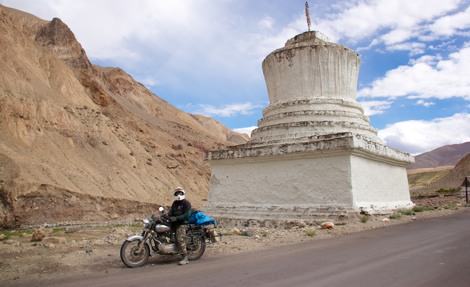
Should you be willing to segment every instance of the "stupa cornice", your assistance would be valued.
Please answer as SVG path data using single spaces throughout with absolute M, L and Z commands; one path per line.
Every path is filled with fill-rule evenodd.
M 350 153 L 377 161 L 384 162 L 399 166 L 404 166 L 415 159 L 409 154 L 398 151 L 363 136 L 351 133 L 339 133 L 335 134 L 318 136 L 311 136 L 298 139 L 298 141 L 294 143 L 266 142 L 263 144 L 249 144 L 238 146 L 224 150 L 214 151 L 207 154 L 206 160 L 216 160 L 249 159 L 274 158 L 280 156 L 299 157 L 303 158 L 311 156 L 315 157 L 318 156 L 335 155 L 339 153 Z

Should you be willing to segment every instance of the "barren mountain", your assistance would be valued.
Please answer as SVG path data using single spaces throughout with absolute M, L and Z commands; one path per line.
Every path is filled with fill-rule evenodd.
M 465 143 L 450 145 L 443 146 L 433 150 L 419 155 L 415 157 L 415 163 L 408 166 L 408 169 L 431 168 L 441 166 L 452 166 L 454 165 L 467 154 L 470 153 L 470 142 L 465 142 Z
M 425 186 L 416 188 L 414 191 L 418 193 L 427 192 L 432 192 L 436 191 L 440 189 L 452 189 L 459 188 L 463 182 L 465 177 L 470 175 L 470 154 L 465 155 L 452 169 L 447 171 Z
M 59 19 L 44 21 L 32 15 L 0 5 L 0 226 L 76 220 L 97 220 L 122 218 L 150 212 L 159 204 L 168 204 L 172 196 L 171 190 L 176 186 L 184 186 L 188 191 L 188 198 L 198 207 L 207 195 L 210 172 L 208 164 L 203 160 L 205 151 L 240 142 L 242 136 L 233 133 L 214 120 L 184 113 L 155 95 L 119 68 L 104 68 L 93 65 L 70 29 Z

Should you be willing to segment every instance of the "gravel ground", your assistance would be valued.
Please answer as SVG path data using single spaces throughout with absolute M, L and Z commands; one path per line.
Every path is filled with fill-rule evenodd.
M 79 227 L 46 229 L 46 236 L 41 242 L 31 242 L 31 231 L 12 231 L 0 233 L 0 255 L 3 259 L 0 263 L 0 283 L 14 284 L 15 280 L 34 279 L 42 279 L 91 274 L 114 272 L 124 268 L 119 257 L 120 244 L 129 235 L 139 233 L 141 229 L 141 225 L 125 226 Z M 462 199 L 440 199 L 432 200 L 426 199 L 416 201 L 417 205 L 425 205 L 429 210 L 413 213 L 404 211 L 393 216 L 362 216 L 355 222 L 350 222 L 344 225 L 335 225 L 333 229 L 323 229 L 319 226 L 309 226 L 302 223 L 296 224 L 287 229 L 259 228 L 219 228 L 218 231 L 224 235 L 219 243 L 208 245 L 205 256 L 222 256 L 244 252 L 309 241 L 326 239 L 341 236 L 346 234 L 390 226 L 433 217 L 449 215 L 465 208 Z M 171 257 L 157 259 L 176 263 L 177 258 Z M 150 261 L 149 267 L 155 263 L 155 259 Z

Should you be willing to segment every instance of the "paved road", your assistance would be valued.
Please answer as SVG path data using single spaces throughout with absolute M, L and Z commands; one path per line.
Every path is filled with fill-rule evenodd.
M 69 287 L 82 286 L 118 287 L 123 286 L 190 286 L 194 287 L 266 286 L 274 287 L 279 286 L 326 286 L 330 287 L 339 286 L 408 286 L 417 287 L 470 286 L 470 210 L 447 217 L 431 219 L 370 231 L 358 233 L 334 239 L 322 240 L 274 249 L 233 256 L 206 257 L 189 265 L 180 267 L 173 263 L 150 266 L 138 269 L 127 269 L 102 277 L 80 278 L 65 282 L 56 282 L 47 286 L 65 286 Z

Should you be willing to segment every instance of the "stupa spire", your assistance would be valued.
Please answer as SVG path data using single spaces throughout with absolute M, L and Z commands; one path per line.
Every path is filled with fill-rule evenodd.
M 310 17 L 308 1 L 306 1 L 305 4 L 305 13 L 308 29 L 309 33 L 311 30 L 311 21 Z

